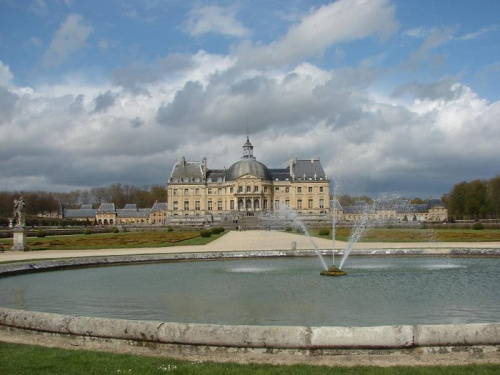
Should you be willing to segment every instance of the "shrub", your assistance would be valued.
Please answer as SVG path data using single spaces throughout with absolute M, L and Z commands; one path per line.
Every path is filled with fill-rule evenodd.
M 172 226 L 168 226 L 167 229 L 168 232 L 172 232 L 173 231 L 173 227 Z
M 477 222 L 473 224 L 473 229 L 476 230 L 482 230 L 484 229 L 484 225 L 482 223 L 478 222 Z
M 212 233 L 212 231 L 208 230 L 203 230 L 200 232 L 200 236 L 206 238 L 211 237 Z
M 320 228 L 318 232 L 318 234 L 322 236 L 326 236 L 330 234 L 330 229 L 328 228 Z
M 286 228 L 285 226 L 285 231 L 288 232 L 292 232 L 292 227 L 288 226 Z
M 220 228 L 216 227 L 215 227 L 211 229 L 211 233 L 214 234 L 219 234 L 220 232 Z
M 38 230 L 36 233 L 36 237 L 41 238 L 46 236 L 46 235 L 45 231 L 41 230 Z
M 219 227 L 220 233 L 224 232 L 225 230 L 225 228 L 223 227 Z
M 113 233 L 119 233 L 119 229 L 117 227 L 113 227 L 112 230 Z
M 83 232 L 83 234 L 88 235 L 90 235 L 91 234 L 91 230 L 89 229 L 85 229 Z

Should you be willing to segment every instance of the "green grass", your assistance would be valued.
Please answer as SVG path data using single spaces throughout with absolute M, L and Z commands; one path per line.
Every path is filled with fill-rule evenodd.
M 163 247 L 176 246 L 203 245 L 212 241 L 222 236 L 225 232 L 206 238 L 200 237 L 200 232 L 194 231 L 175 231 L 173 232 L 137 232 L 115 233 L 108 233 L 85 235 L 53 236 L 42 238 L 28 238 L 27 244 L 30 248 L 30 251 L 51 250 L 72 250 L 95 249 L 128 248 Z M 2 241 L 6 247 L 12 245 L 12 239 L 6 239 Z
M 423 229 L 417 228 L 413 229 L 399 228 L 373 228 L 366 231 L 361 238 L 360 242 L 428 242 L 432 241 L 443 242 L 475 242 L 500 241 L 500 229 L 494 229 L 477 230 L 467 229 Z M 337 228 L 336 233 L 336 240 L 347 241 L 351 232 L 351 228 Z M 324 236 L 320 236 L 317 231 L 312 231 L 313 236 L 332 239 L 332 235 Z
M 477 375 L 498 374 L 500 370 L 500 365 L 437 366 L 407 367 L 402 366 L 385 368 L 363 366 L 351 367 L 334 367 L 301 365 L 279 366 L 253 364 L 249 365 L 225 364 L 206 362 L 178 361 L 166 358 L 84 351 L 67 350 L 15 344 L 0 343 L 0 374 L 11 375 L 53 375 L 125 374 L 142 374 L 140 375 L 171 373 L 176 374 L 225 374 L 305 375 L 339 374 L 344 375 L 374 375 L 419 374 L 459 375 L 472 374 Z

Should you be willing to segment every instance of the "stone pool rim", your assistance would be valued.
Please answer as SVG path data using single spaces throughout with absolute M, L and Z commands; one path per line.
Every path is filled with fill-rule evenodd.
M 4 308 L 0 306 L 0 340 L 28 343 L 36 335 L 38 345 L 59 346 L 56 342 L 79 342 L 78 347 L 89 347 L 111 351 L 123 351 L 124 346 L 133 352 L 142 352 L 138 347 L 147 347 L 148 354 L 166 354 L 176 357 L 199 355 L 213 359 L 215 353 L 231 358 L 241 355 L 258 357 L 264 355 L 280 356 L 300 353 L 302 360 L 306 362 L 315 356 L 366 354 L 374 351 L 378 357 L 382 353 L 389 355 L 395 351 L 406 351 L 411 357 L 418 353 L 467 353 L 478 356 L 478 352 L 491 363 L 500 363 L 500 323 L 489 323 L 385 326 L 361 327 L 326 326 L 322 327 L 306 326 L 267 326 L 203 324 L 102 318 L 39 312 Z M 74 268 L 161 262 L 214 260 L 276 257 L 310 257 L 315 255 L 313 250 L 295 251 L 255 251 L 137 255 L 97 256 L 20 262 L 0 264 L 0 278 L 20 274 Z M 395 249 L 368 255 L 422 256 L 433 255 L 418 249 Z M 490 249 L 461 249 L 451 256 L 496 256 L 500 252 Z M 322 251 L 326 255 L 332 252 Z

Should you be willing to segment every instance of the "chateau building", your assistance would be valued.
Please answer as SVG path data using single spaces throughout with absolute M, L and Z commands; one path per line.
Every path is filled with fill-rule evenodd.
M 136 204 L 127 204 L 121 209 L 117 209 L 114 203 L 102 203 L 98 209 L 93 209 L 91 204 L 84 204 L 78 209 L 64 209 L 63 213 L 63 217 L 68 219 L 85 222 L 89 224 L 108 225 L 166 225 L 167 203 L 161 202 L 155 202 L 152 208 L 141 209 L 137 208 Z
M 285 205 L 294 209 L 300 214 L 322 215 L 329 214 L 330 205 L 329 192 L 329 180 L 323 168 L 319 159 L 312 158 L 306 160 L 290 159 L 289 164 L 286 168 L 278 169 L 269 168 L 255 158 L 253 154 L 253 147 L 248 138 L 243 146 L 243 155 L 241 160 L 231 165 L 229 169 L 212 169 L 208 167 L 206 157 L 201 161 L 186 161 L 184 157 L 175 164 L 167 183 L 167 216 L 171 217 L 179 215 L 195 216 L 240 213 L 251 215 L 259 212 L 276 209 L 281 205 Z
M 388 202 L 370 205 L 363 201 L 358 202 L 351 206 L 342 207 L 335 199 L 331 203 L 333 213 L 338 221 L 350 222 L 361 221 L 365 216 L 367 221 L 393 222 L 444 222 L 448 220 L 448 211 L 441 200 L 437 199 L 432 199 L 423 204 L 412 204 L 407 200 L 401 199 L 394 202 Z

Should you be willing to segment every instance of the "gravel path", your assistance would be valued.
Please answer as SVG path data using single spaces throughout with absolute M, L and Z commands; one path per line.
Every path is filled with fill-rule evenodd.
M 291 250 L 293 242 L 296 242 L 296 249 L 301 250 L 313 249 L 312 245 L 307 236 L 290 233 L 275 231 L 261 231 L 245 231 L 241 232 L 231 231 L 220 238 L 206 245 L 198 246 L 179 246 L 147 248 L 87 250 L 51 250 L 28 252 L 16 252 L 6 251 L 0 254 L 0 262 L 19 260 L 46 259 L 80 257 L 143 254 L 151 254 L 197 252 L 240 251 L 279 250 Z M 452 249 L 496 249 L 500 251 L 500 242 L 474 242 L 470 243 L 440 242 L 396 243 L 364 243 L 356 243 L 355 250 L 373 251 L 389 249 L 421 249 L 433 254 L 446 254 Z M 320 250 L 331 250 L 332 246 L 331 240 L 314 237 L 314 241 Z M 346 248 L 346 242 L 336 240 L 336 251 Z

